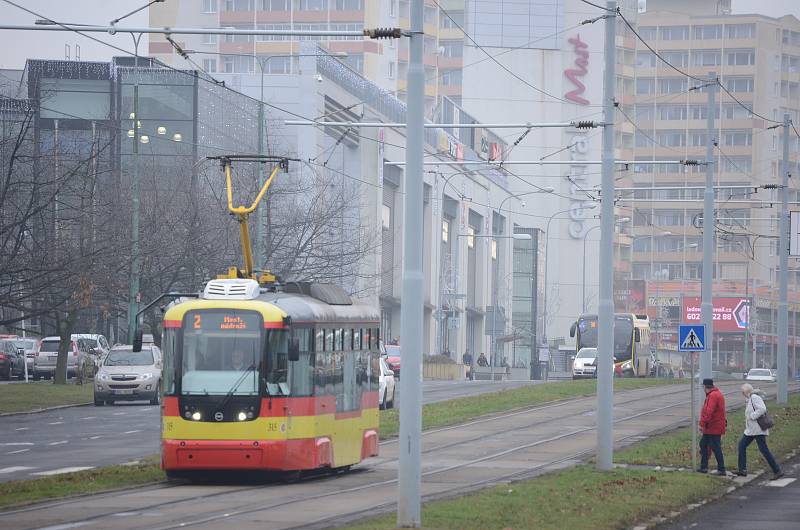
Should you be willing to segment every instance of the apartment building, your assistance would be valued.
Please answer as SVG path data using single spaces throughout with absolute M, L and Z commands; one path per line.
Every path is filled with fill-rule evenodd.
M 715 0 L 684 2 L 650 0 L 638 20 L 638 32 L 664 60 L 693 76 L 704 79 L 712 72 L 731 95 L 719 89 L 714 110 L 717 119 L 713 157 L 717 204 L 716 244 L 713 276 L 716 281 L 735 281 L 744 292 L 728 293 L 748 298 L 761 286 L 776 285 L 778 262 L 776 190 L 754 191 L 757 187 L 781 182 L 782 130 L 773 126 L 787 114 L 800 124 L 800 21 L 790 15 L 778 19 L 755 15 L 731 15 L 729 2 Z M 699 295 L 703 253 L 701 216 L 705 166 L 659 165 L 634 165 L 631 180 L 633 189 L 623 192 L 620 203 L 632 221 L 630 277 L 646 282 L 648 303 L 660 350 L 676 349 L 675 327 L 685 316 L 685 297 Z M 705 159 L 707 142 L 708 88 L 670 67 L 644 46 L 637 43 L 632 121 L 636 123 L 633 151 L 636 161 Z M 754 347 L 743 343 L 744 329 L 737 333 L 720 333 L 716 349 L 741 354 L 728 362 L 740 365 L 744 352 Z M 797 174 L 798 137 L 792 133 L 789 140 L 792 173 Z M 798 185 L 793 182 L 789 200 L 798 200 Z M 680 293 L 675 292 L 676 281 L 681 283 Z

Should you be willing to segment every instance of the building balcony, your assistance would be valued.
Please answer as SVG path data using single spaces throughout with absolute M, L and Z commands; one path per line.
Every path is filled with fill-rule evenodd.
M 258 11 L 256 14 L 256 20 L 258 24 L 268 24 L 283 23 L 287 24 L 291 22 L 292 18 L 292 13 L 289 11 Z
M 255 42 L 221 42 L 219 45 L 219 52 L 225 54 L 248 54 L 253 55 L 255 48 Z
M 224 27 L 224 26 L 248 24 L 252 24 L 255 17 L 255 11 L 221 11 L 219 14 L 220 25 Z

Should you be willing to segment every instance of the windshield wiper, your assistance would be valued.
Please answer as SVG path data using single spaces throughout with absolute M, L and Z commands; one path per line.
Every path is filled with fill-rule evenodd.
M 251 364 L 250 366 L 243 371 L 226 394 L 219 406 L 218 406 L 216 410 L 223 411 L 225 406 L 230 400 L 238 388 L 245 380 L 248 375 L 256 370 L 255 364 Z

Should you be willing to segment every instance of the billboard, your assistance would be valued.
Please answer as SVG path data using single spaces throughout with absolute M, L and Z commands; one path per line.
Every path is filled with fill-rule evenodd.
M 645 280 L 619 279 L 615 279 L 614 284 L 614 298 L 615 312 L 634 313 L 643 313 L 647 310 L 645 306 L 646 300 L 646 289 Z
M 746 330 L 748 326 L 750 302 L 748 298 L 734 297 L 713 297 L 713 332 L 734 332 Z M 683 297 L 682 320 L 685 324 L 701 323 L 701 297 Z

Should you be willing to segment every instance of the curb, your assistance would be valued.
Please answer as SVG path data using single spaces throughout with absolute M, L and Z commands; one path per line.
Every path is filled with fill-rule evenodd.
M 739 481 L 730 478 L 731 485 L 722 492 L 718 494 L 701 500 L 696 503 L 688 505 L 680 510 L 676 510 L 665 515 L 657 515 L 647 521 L 631 527 L 631 530 L 648 530 L 658 528 L 665 524 L 674 522 L 686 515 L 702 507 L 714 502 L 720 501 L 732 493 L 740 489 L 749 485 L 757 479 L 765 475 L 766 470 L 761 470 L 743 480 Z M 780 463 L 783 464 L 795 457 L 800 453 L 800 447 L 786 454 Z M 658 466 L 650 469 L 656 471 L 677 472 L 681 472 L 680 468 L 672 470 Z M 644 468 L 649 466 L 630 466 Z
M 6 413 L 0 413 L 0 418 L 5 417 L 36 414 L 46 412 L 69 408 L 88 406 L 93 404 L 93 402 L 83 402 L 85 403 L 80 403 L 64 405 L 60 405 L 56 406 L 33 410 L 27 411 L 14 412 Z

